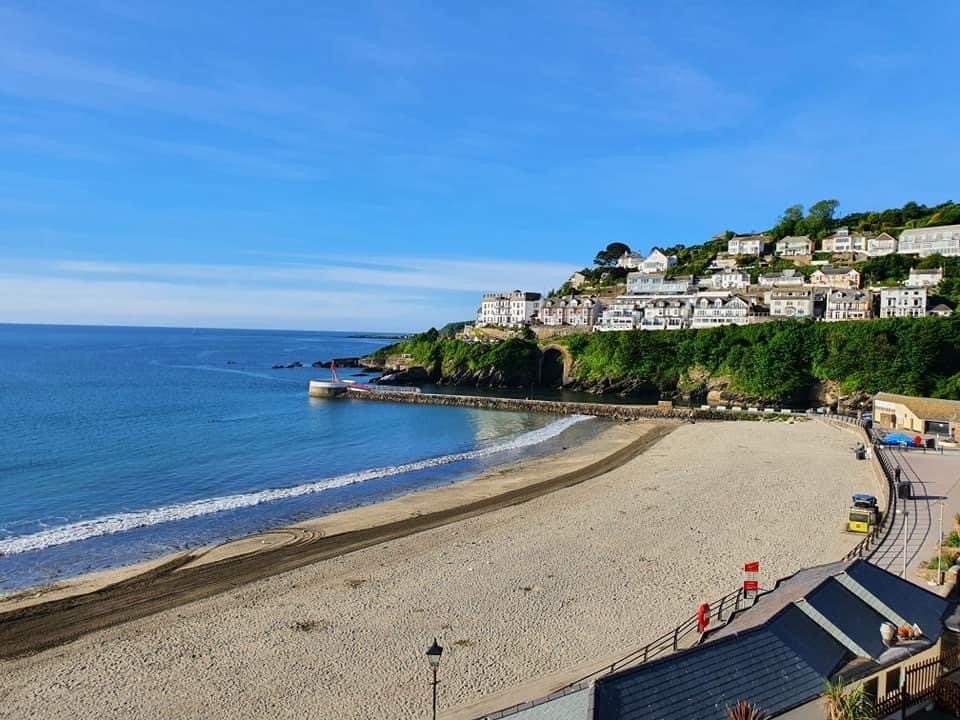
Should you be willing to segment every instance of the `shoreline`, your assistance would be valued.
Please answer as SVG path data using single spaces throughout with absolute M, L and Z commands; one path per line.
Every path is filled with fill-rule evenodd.
M 820 422 L 782 423 L 678 423 L 643 453 L 601 475 L 562 490 L 350 552 L 82 637 L 52 650 L 1 662 L 9 688 L 4 703 L 16 716 L 71 720 L 136 717 L 241 718 L 318 716 L 358 720 L 374 716 L 423 717 L 429 673 L 423 652 L 434 636 L 444 648 L 439 703 L 444 717 L 465 717 L 464 708 L 506 707 L 530 699 L 531 684 L 581 678 L 605 657 L 623 656 L 691 616 L 700 603 L 722 595 L 740 581 L 743 562 L 761 561 L 762 587 L 803 567 L 837 560 L 861 539 L 843 531 L 850 493 L 873 487 L 874 473 L 851 452 L 856 436 Z M 644 423 L 614 426 L 637 437 L 652 429 Z M 407 518 L 418 508 L 409 505 L 400 515 Z
M 32 587 L 0 598 L 0 660 L 20 657 L 75 640 L 86 634 L 163 611 L 310 564 L 518 504 L 596 477 L 627 463 L 676 428 L 677 422 L 648 422 L 614 423 L 571 452 L 560 451 L 492 467 L 469 479 L 304 521 L 292 526 L 276 528 L 217 545 L 179 553 L 128 566 L 85 574 L 49 587 Z

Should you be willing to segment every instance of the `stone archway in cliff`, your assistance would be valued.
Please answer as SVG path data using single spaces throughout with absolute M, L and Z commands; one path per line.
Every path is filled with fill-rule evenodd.
M 543 349 L 540 360 L 539 383 L 541 387 L 556 388 L 562 387 L 569 382 L 572 366 L 572 356 L 566 347 L 559 345 L 549 345 Z

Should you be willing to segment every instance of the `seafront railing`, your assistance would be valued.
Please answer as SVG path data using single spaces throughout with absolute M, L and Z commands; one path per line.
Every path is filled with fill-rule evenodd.
M 524 702 L 483 716 L 484 720 L 498 720 L 535 706 L 544 704 L 575 692 L 586 689 L 592 680 L 632 666 L 642 664 L 661 654 L 691 647 L 699 643 L 703 635 L 700 629 L 700 614 L 695 614 L 673 629 L 645 645 L 582 677 L 537 700 Z M 719 623 L 729 621 L 737 611 L 752 606 L 758 597 L 769 591 L 762 589 L 755 595 L 746 596 L 742 588 L 738 588 L 710 604 L 708 613 L 706 613 L 707 625 L 715 621 Z
M 545 697 L 500 710 L 483 718 L 490 720 L 507 717 L 521 710 L 545 703 L 587 688 L 592 680 L 629 667 L 642 664 L 666 652 L 673 652 L 699 643 L 702 635 L 700 631 L 700 618 L 696 614 L 671 630 L 643 646 L 557 690 Z M 887 486 L 887 499 L 885 511 L 879 525 L 875 526 L 860 543 L 844 556 L 844 560 L 869 559 L 886 539 L 891 529 L 897 506 L 897 497 L 894 484 L 894 472 L 889 460 L 879 449 L 879 437 L 862 419 L 847 415 L 816 415 L 826 420 L 859 427 L 865 434 L 881 467 Z M 711 604 L 707 617 L 710 622 L 722 623 L 728 621 L 736 611 L 752 606 L 757 598 L 770 590 L 763 590 L 750 598 L 745 597 L 741 587 Z M 688 641 L 695 632 L 697 636 L 693 642 Z

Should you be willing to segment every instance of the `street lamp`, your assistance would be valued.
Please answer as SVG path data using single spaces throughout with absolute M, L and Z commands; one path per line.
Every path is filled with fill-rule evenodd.
M 433 643 L 426 652 L 427 658 L 433 673 L 433 681 L 432 683 L 433 691 L 432 695 L 433 699 L 433 720 L 436 720 L 437 698 L 437 687 L 438 683 L 437 674 L 438 668 L 443 650 L 438 644 L 435 637 Z
M 906 579 L 907 575 L 907 539 L 908 529 L 907 525 L 909 513 L 906 509 L 898 511 L 903 517 L 903 523 L 902 527 L 903 535 L 903 545 L 902 578 Z

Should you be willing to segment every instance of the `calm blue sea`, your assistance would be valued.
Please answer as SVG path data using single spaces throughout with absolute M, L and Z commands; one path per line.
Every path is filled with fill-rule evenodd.
M 494 464 L 554 448 L 590 431 L 591 423 L 542 415 L 342 400 L 311 400 L 307 395 L 307 382 L 329 372 L 308 367 L 313 361 L 366 354 L 391 341 L 340 333 L 0 325 L 0 592 L 150 558 L 460 479 Z M 273 370 L 272 364 L 302 362 L 306 368 Z M 340 376 L 364 378 L 347 369 Z

